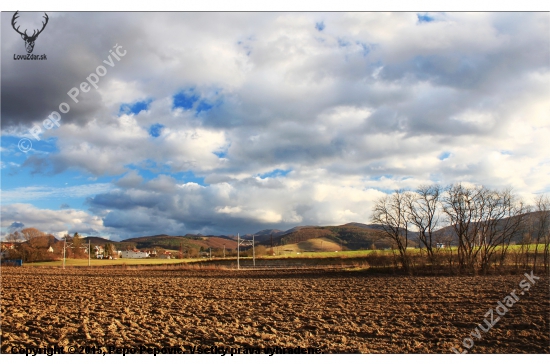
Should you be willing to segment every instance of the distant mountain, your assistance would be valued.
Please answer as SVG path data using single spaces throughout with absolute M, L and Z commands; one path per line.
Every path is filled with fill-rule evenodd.
M 266 230 L 262 230 L 254 234 L 257 236 L 259 236 L 270 235 L 268 236 L 275 235 L 280 235 L 285 232 L 275 229 L 264 229 Z
M 312 239 L 325 238 L 333 241 L 350 250 L 363 249 L 371 248 L 373 243 L 376 243 L 382 247 L 386 244 L 385 239 L 382 235 L 380 230 L 369 228 L 356 226 L 352 224 L 348 224 L 340 226 L 299 226 L 288 230 L 273 237 L 273 242 L 274 246 L 289 244 L 298 244 Z M 266 245 L 270 244 L 270 240 L 265 240 L 260 243 Z
M 241 236 L 242 239 L 248 240 L 252 240 L 253 236 L 254 236 L 255 241 L 262 242 L 267 241 L 271 241 L 271 237 L 275 238 L 285 233 L 283 231 L 275 229 L 266 229 L 258 232 L 252 235 L 253 234 L 246 234 Z
M 359 228 L 368 229 L 383 230 L 383 225 L 377 224 L 366 224 L 354 222 L 351 222 L 341 226 L 354 226 Z
M 227 249 L 236 249 L 237 245 L 237 242 L 232 240 L 213 236 L 205 236 L 198 234 L 188 234 L 184 236 L 172 236 L 162 234 L 164 235 L 159 235 L 126 239 L 117 244 L 126 244 L 130 243 L 135 245 L 137 249 L 143 249 L 156 247 L 173 250 L 179 250 L 180 248 L 193 248 L 197 249 L 204 248 L 223 248 L 224 244 Z
M 203 235 L 199 233 L 200 234 L 187 234 L 183 237 L 188 237 L 193 238 L 197 237 L 201 237 L 205 236 Z
M 538 224 L 539 222 L 538 220 L 544 212 L 530 212 L 519 216 L 504 218 L 497 224 L 497 229 L 504 229 L 507 224 L 514 223 L 519 218 L 525 219 L 526 227 L 524 228 L 531 229 L 532 236 L 536 236 L 540 227 Z M 454 228 L 451 224 L 438 230 L 434 232 L 436 239 L 440 239 L 444 241 L 451 241 L 451 245 L 458 245 L 458 237 Z M 512 237 L 511 241 L 516 243 L 521 241 L 526 230 L 518 230 Z M 476 225 L 472 222 L 472 228 Z M 517 219 L 515 220 L 509 220 L 511 219 Z
M 252 234 L 240 235 L 241 239 L 252 240 L 253 235 L 256 243 L 268 246 L 273 242 L 274 246 L 286 244 L 304 243 L 310 239 L 327 238 L 339 244 L 345 248 L 354 250 L 372 248 L 373 242 L 378 249 L 391 245 L 390 241 L 383 233 L 383 225 L 377 224 L 367 224 L 355 222 L 351 222 L 340 226 L 297 226 L 285 231 L 274 229 L 265 229 Z M 187 234 L 183 236 L 172 236 L 164 234 L 149 236 L 137 237 L 116 242 L 99 237 L 89 237 L 84 239 L 91 239 L 91 245 L 103 245 L 107 243 L 112 243 L 116 246 L 123 249 L 130 246 L 134 246 L 139 249 L 157 247 L 174 250 L 179 250 L 180 246 L 198 248 L 217 248 L 236 249 L 237 243 L 237 236 L 229 235 L 218 235 Z M 434 232 L 435 236 L 456 244 L 456 235 L 452 226 L 446 226 Z M 413 231 L 408 232 L 409 239 L 414 240 L 418 237 L 418 233 Z M 528 213 L 527 216 L 530 220 L 535 218 L 537 213 Z M 521 240 L 521 233 L 518 233 L 514 240 Z M 52 237 L 54 242 L 58 241 Z
M 304 229 L 311 228 L 318 228 L 318 226 L 297 226 L 285 231 L 284 230 L 284 234 L 287 234 Z
M 108 243 L 117 244 L 118 242 L 113 241 L 100 237 L 91 236 L 83 238 L 84 242 L 84 244 L 87 244 L 89 240 L 91 246 L 101 245 L 104 245 Z

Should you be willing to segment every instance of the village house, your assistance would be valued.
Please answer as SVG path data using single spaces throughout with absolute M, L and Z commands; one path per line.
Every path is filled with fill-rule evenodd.
M 122 257 L 120 258 L 128 258 L 133 259 L 148 258 L 150 253 L 141 251 L 135 250 L 128 250 L 126 251 L 122 251 L 120 256 Z
M 4 256 L 7 256 L 8 251 L 13 249 L 15 248 L 15 244 L 13 243 L 6 243 L 2 242 L 0 248 L 0 258 L 4 258 Z
M 3 250 L 8 250 L 16 248 L 15 247 L 15 243 L 3 243 L 5 242 L 1 243 L 1 248 L 0 250 L 5 251 Z
M 97 259 L 103 259 L 104 253 L 104 247 L 102 246 L 95 246 L 94 248 L 95 254 Z

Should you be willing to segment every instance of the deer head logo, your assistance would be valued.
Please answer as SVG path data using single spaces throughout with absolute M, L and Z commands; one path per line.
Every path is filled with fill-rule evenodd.
M 15 31 L 20 34 L 25 43 L 26 50 L 29 54 L 33 52 L 35 42 L 39 34 L 43 31 L 47 24 L 49 19 L 46 13 L 44 17 L 46 22 L 42 22 L 42 29 L 38 30 L 36 29 L 31 36 L 28 35 L 26 29 L 23 34 L 19 29 L 20 25 L 16 27 L 16 20 L 19 16 L 18 17 L 18 12 L 17 10 L 13 17 L 11 23 Z

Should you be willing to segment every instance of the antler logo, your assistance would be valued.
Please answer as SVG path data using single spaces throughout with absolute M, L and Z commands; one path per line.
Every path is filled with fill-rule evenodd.
M 28 54 L 32 53 L 34 48 L 35 42 L 39 34 L 43 31 L 47 24 L 49 19 L 47 14 L 45 12 L 45 22 L 42 22 L 43 26 L 40 30 L 35 29 L 31 36 L 28 35 L 26 29 L 23 34 L 19 29 L 19 25 L 16 29 L 16 21 L 18 17 L 18 10 L 13 16 L 12 21 L 12 26 L 16 32 L 20 34 L 22 38 L 25 42 L 25 46 Z

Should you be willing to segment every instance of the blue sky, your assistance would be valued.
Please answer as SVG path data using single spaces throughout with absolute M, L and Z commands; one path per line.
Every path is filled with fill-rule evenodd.
M 445 13 L 417 12 L 371 13 L 322 12 L 310 13 L 48 13 L 51 22 L 36 43 L 35 53 L 48 53 L 48 62 L 20 62 L 9 58 L 25 51 L 20 37 L 10 27 L 11 12 L 2 12 L 1 234 L 17 226 L 34 227 L 59 236 L 67 232 L 122 239 L 140 235 L 201 233 L 206 234 L 252 233 L 267 228 L 284 229 L 299 225 L 331 225 L 355 222 L 369 223 L 373 201 L 396 189 L 413 189 L 421 184 L 466 182 L 499 188 L 512 187 L 525 201 L 550 190 L 549 108 L 549 17 L 543 13 Z M 31 128 L 42 124 L 64 102 L 71 108 L 49 131 L 41 125 L 40 142 L 28 133 Z M 105 74 L 97 78 L 97 88 L 79 92 L 77 104 L 67 92 L 79 86 L 102 66 Z M 40 18 L 41 13 L 23 13 L 21 21 L 28 25 Z M 21 138 L 28 138 L 33 147 L 23 152 L 19 147 Z

